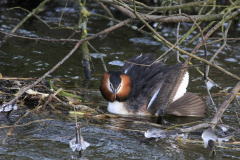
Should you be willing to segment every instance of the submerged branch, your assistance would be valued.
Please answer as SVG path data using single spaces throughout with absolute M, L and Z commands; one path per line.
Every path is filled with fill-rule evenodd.
M 81 33 L 81 39 L 83 39 L 87 37 L 87 28 L 88 18 L 90 15 L 90 14 L 87 9 L 86 9 L 84 4 L 83 3 L 82 5 L 80 0 L 75 0 L 75 4 L 78 9 L 80 14 L 79 15 L 78 27 L 81 28 L 82 32 Z M 90 57 L 87 41 L 86 41 L 81 44 L 82 62 L 82 64 L 84 68 L 84 72 L 87 79 L 89 79 L 91 78 L 91 74 L 90 61 L 91 60 Z M 86 2 L 85 0 L 84 2 Z

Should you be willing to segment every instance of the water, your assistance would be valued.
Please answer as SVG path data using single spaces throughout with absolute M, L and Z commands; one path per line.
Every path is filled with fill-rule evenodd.
M 144 132 L 148 129 L 153 128 L 153 126 L 135 122 L 140 121 L 146 121 L 155 122 L 156 118 L 151 117 L 129 118 L 101 118 L 89 117 L 78 117 L 83 124 L 82 131 L 82 135 L 86 141 L 90 143 L 90 147 L 85 150 L 82 156 L 86 159 L 200 159 L 204 159 L 208 158 L 208 149 L 204 149 L 203 144 L 197 143 L 193 144 L 189 143 L 183 144 L 180 142 L 169 139 L 155 140 L 142 143 L 138 142 L 144 138 Z M 69 142 L 75 135 L 75 127 L 73 115 L 64 115 L 56 113 L 36 112 L 31 112 L 29 115 L 21 120 L 18 127 L 15 127 L 11 135 L 7 137 L 5 144 L 0 146 L 0 159 L 64 159 L 79 158 L 78 153 L 72 151 L 69 147 Z M 40 77 L 60 61 L 74 46 L 77 42 L 68 42 L 63 45 L 59 42 L 37 41 L 12 37 L 5 42 L 0 49 L 0 72 L 3 76 L 18 77 Z M 126 27 L 123 27 L 111 32 L 101 41 L 101 37 L 90 41 L 90 42 L 99 52 L 103 53 L 108 70 L 120 70 L 122 65 L 127 58 L 144 53 L 154 53 L 158 57 L 167 50 L 166 46 Z M 46 78 L 49 79 L 58 79 L 62 80 L 58 84 L 67 89 L 79 89 L 85 93 L 87 101 L 84 104 L 95 108 L 100 107 L 101 110 L 106 111 L 107 102 L 102 97 L 99 91 L 99 86 L 104 70 L 102 63 L 94 51 L 90 49 L 96 70 L 92 75 L 92 79 L 86 81 L 81 64 L 81 51 L 77 50 L 72 56 L 57 69 Z M 66 29 L 50 29 L 39 20 L 33 17 L 25 22 L 16 32 L 19 35 L 30 37 L 55 38 L 67 38 L 74 32 Z M 229 71 L 239 76 L 240 62 L 240 49 L 237 41 L 228 43 L 229 50 L 225 48 L 215 60 L 215 63 Z M 0 31 L 4 32 L 8 32 L 24 18 L 28 13 L 19 9 L 9 10 L 5 9 L 19 5 L 17 2 L 9 4 L 4 1 L 0 3 Z M 168 117 L 164 118 L 172 125 L 186 123 L 201 120 L 210 121 L 215 113 L 211 106 L 209 98 L 207 96 L 206 87 L 202 81 L 194 81 L 189 84 L 188 91 L 198 93 L 206 102 L 209 108 L 208 113 L 208 117 L 204 118 Z M 65 1 L 60 1 L 54 5 L 53 4 L 44 11 L 37 15 L 51 26 L 56 26 L 64 9 Z M 223 88 L 228 87 L 234 87 L 237 81 L 225 75 L 219 71 L 211 67 L 209 77 Z M 76 26 L 78 19 L 78 13 L 70 1 L 61 20 L 61 24 L 69 26 Z M 88 34 L 92 35 L 109 27 L 109 21 L 95 17 L 90 17 L 88 25 Z M 222 119 L 225 123 L 233 127 L 239 127 L 234 108 L 239 107 L 235 100 L 229 106 Z M 231 149 L 217 148 L 217 159 L 239 159 L 240 157 L 237 150 Z M 171 42 L 175 42 L 176 24 L 166 24 L 159 33 Z M 218 108 L 224 100 L 227 95 L 217 95 L 218 90 L 214 86 L 211 91 L 215 102 Z M 87 9 L 93 13 L 104 13 L 101 7 L 95 3 L 88 3 Z M 209 59 L 217 50 L 221 45 L 220 41 L 208 46 L 208 51 Z M 239 26 L 233 25 L 229 32 L 229 37 L 237 37 L 240 33 Z M 25 109 L 20 109 L 14 113 L 11 119 L 15 121 L 25 113 Z M 191 24 L 182 23 L 180 30 L 180 36 L 190 29 Z M 195 70 L 190 69 L 190 81 L 201 76 Z M 0 140 L 2 141 L 10 128 L 0 128 Z M 201 141 L 201 131 L 188 136 Z M 175 58 L 173 55 L 166 63 L 170 65 L 176 62 Z M 194 42 L 194 45 L 190 45 L 184 49 L 190 52 L 198 42 Z M 221 37 L 221 30 L 218 30 L 212 37 Z M 203 48 L 201 48 L 196 55 L 203 57 Z M 119 13 L 112 13 L 118 18 L 124 20 L 125 16 L 119 16 Z M 79 40 L 80 34 L 76 34 L 71 38 Z M 199 32 L 197 31 L 187 39 L 189 40 Z M 235 136 L 236 140 L 240 139 L 238 132 Z M 0 32 L 0 39 L 6 36 Z M 32 6 L 25 5 L 30 11 Z M 192 63 L 199 64 L 195 59 Z M 23 124 L 34 121 L 28 125 Z M 239 148 L 235 145 L 230 147 Z

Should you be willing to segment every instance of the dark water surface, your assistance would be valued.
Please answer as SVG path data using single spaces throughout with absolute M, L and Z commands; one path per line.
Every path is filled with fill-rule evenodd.
M 83 126 L 82 131 L 83 138 L 92 145 L 84 151 L 82 159 L 194 159 L 208 159 L 208 149 L 204 149 L 203 144 L 183 144 L 177 141 L 167 139 L 142 143 L 138 142 L 144 137 L 144 132 L 152 126 L 135 123 L 135 121 L 127 118 L 115 119 L 114 118 L 102 119 L 79 117 L 80 121 L 84 122 L 88 121 L 88 124 Z M 78 154 L 70 149 L 68 144 L 75 134 L 75 129 L 74 118 L 71 116 L 64 117 L 56 113 L 49 114 L 45 113 L 32 113 L 19 122 L 24 125 L 28 122 L 35 121 L 34 123 L 14 128 L 13 132 L 7 139 L 4 145 L 0 145 L 0 159 L 64 159 L 79 158 Z M 19 38 L 11 37 L 0 48 L 0 72 L 3 76 L 18 77 L 40 77 L 60 61 L 74 46 L 76 42 L 68 42 L 63 45 L 59 42 L 37 41 Z M 109 33 L 103 40 L 99 38 L 89 41 L 97 50 L 103 54 L 108 70 L 119 70 L 126 59 L 142 53 L 154 53 L 157 57 L 164 53 L 168 48 L 164 45 L 150 38 L 128 28 L 123 27 Z M 96 70 L 92 75 L 92 79 L 88 80 L 84 76 L 81 61 L 82 56 L 80 51 L 76 51 L 72 56 L 50 75 L 46 79 L 60 79 L 59 85 L 67 89 L 81 89 L 86 95 L 87 102 L 84 104 L 95 108 L 99 106 L 105 112 L 107 103 L 102 97 L 99 91 L 100 82 L 104 69 L 97 53 L 90 49 Z M 16 34 L 28 37 L 63 38 L 67 38 L 74 32 L 66 29 L 50 29 L 37 18 L 33 17 L 23 24 L 16 32 Z M 228 43 L 229 51 L 226 47 L 215 60 L 215 63 L 240 77 L 240 50 L 238 41 Z M 4 0 L 0 2 L 0 31 L 5 32 L 10 32 L 28 13 L 19 9 L 7 10 L 8 8 L 20 5 L 13 2 L 11 4 Z M 213 110 L 206 92 L 206 87 L 202 81 L 194 81 L 189 84 L 188 91 L 198 93 L 206 102 L 209 108 L 209 116 L 205 118 L 166 117 L 166 120 L 170 122 L 170 125 L 179 124 L 201 120 L 210 121 L 214 114 Z M 56 27 L 56 23 L 58 23 L 65 5 L 65 1 L 59 1 L 49 7 L 43 12 L 39 13 L 38 16 L 50 25 Z M 215 69 L 211 67 L 209 76 L 223 88 L 228 87 L 234 87 L 237 81 Z M 89 35 L 95 34 L 110 26 L 108 20 L 101 19 L 96 17 L 90 16 L 87 30 Z M 62 24 L 68 26 L 76 26 L 78 19 L 78 13 L 71 1 L 67 7 L 61 20 Z M 239 127 L 234 108 L 239 112 L 239 107 L 234 100 L 228 108 L 222 118 L 225 123 L 233 127 Z M 217 148 L 217 154 L 216 159 L 240 159 L 240 154 L 236 149 Z M 176 24 L 167 24 L 162 27 L 159 33 L 172 43 L 175 43 L 176 28 Z M 219 107 L 226 97 L 225 95 L 217 95 L 218 89 L 214 88 L 211 90 L 215 104 Z M 98 13 L 105 14 L 99 5 L 92 1 L 88 3 L 87 8 L 91 13 Z M 240 28 L 239 24 L 233 24 L 228 35 L 231 38 L 239 38 L 240 32 Z M 207 46 L 209 58 L 216 52 L 222 43 L 218 42 Z M 180 35 L 184 34 L 191 28 L 191 24 L 183 23 L 180 29 Z M 2 141 L 10 128 L 2 128 L 6 124 L 2 124 L 0 130 L 0 140 Z M 190 68 L 190 81 L 201 76 L 194 70 Z M 172 56 L 166 63 L 169 65 L 175 63 L 175 56 Z M 118 18 L 123 20 L 127 18 L 120 15 L 116 10 L 113 14 Z M 217 30 L 212 37 L 222 37 L 221 30 Z M 198 42 L 194 42 L 194 44 L 188 46 L 185 50 L 190 52 Z M 203 57 L 204 53 L 202 48 L 197 52 L 197 56 Z M 194 138 L 200 140 L 201 132 L 195 132 Z M 17 111 L 12 118 L 16 120 L 21 116 Z M 188 37 L 188 41 L 198 33 L 197 29 L 193 34 Z M 156 118 L 144 118 L 144 120 L 154 122 Z M 77 34 L 73 38 L 78 40 L 81 34 Z M 238 132 L 235 136 L 236 140 L 240 139 Z M 0 33 L 0 41 L 5 35 Z M 31 10 L 31 6 L 23 6 Z M 199 64 L 195 59 L 192 63 Z M 229 146 L 237 149 L 239 146 Z

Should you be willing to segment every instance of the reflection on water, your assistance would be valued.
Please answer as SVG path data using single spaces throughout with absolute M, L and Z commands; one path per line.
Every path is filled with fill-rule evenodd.
M 119 66 L 123 66 L 124 64 L 124 62 L 116 60 L 114 61 L 108 62 L 108 64 L 113 65 Z
M 169 139 L 148 141 L 141 143 L 139 142 L 144 136 L 143 132 L 147 130 L 151 126 L 144 124 L 139 124 L 135 121 L 140 121 L 155 122 L 156 118 L 131 119 L 127 118 L 114 119 L 110 118 L 106 119 L 100 119 L 80 117 L 79 120 L 83 122 L 89 121 L 82 129 L 82 134 L 85 140 L 92 145 L 84 151 L 83 156 L 87 159 L 110 159 L 114 158 L 119 159 L 203 159 L 207 158 L 207 150 L 203 148 L 203 144 L 185 144 Z M 24 126 L 15 127 L 12 134 L 8 137 L 5 144 L 0 146 L 0 157 L 4 159 L 70 159 L 71 156 L 79 157 L 77 153 L 73 153 L 69 147 L 69 140 L 73 138 L 75 134 L 75 125 L 73 120 L 69 120 L 60 115 L 45 115 L 42 113 L 34 113 L 23 119 L 19 124 L 25 124 L 31 121 L 44 119 L 41 121 Z M 20 77 L 39 77 L 49 70 L 63 58 L 74 46 L 76 42 L 68 42 L 64 44 L 56 42 L 35 41 L 11 37 L 0 49 L 0 72 L 3 76 Z M 98 38 L 91 41 L 90 42 L 98 51 L 102 53 L 107 66 L 108 70 L 120 70 L 125 60 L 130 57 L 144 53 L 153 53 L 159 56 L 167 50 L 168 48 L 160 43 L 135 31 L 122 27 L 110 33 L 102 40 Z M 107 103 L 102 97 L 98 89 L 104 70 L 99 55 L 90 49 L 96 70 L 93 75 L 91 80 L 85 80 L 81 63 L 81 54 L 78 50 L 70 58 L 47 78 L 61 78 L 60 86 L 71 89 L 76 88 L 86 93 L 88 102 L 85 104 L 96 108 L 97 106 L 105 112 Z M 31 37 L 67 38 L 74 32 L 70 30 L 51 30 L 36 18 L 31 18 L 17 30 L 16 34 Z M 215 113 L 211 106 L 210 101 L 207 96 L 204 83 L 200 81 L 195 81 L 190 83 L 188 90 L 192 92 L 197 93 L 206 101 L 209 107 L 209 116 L 203 119 L 199 118 L 166 116 L 164 119 L 170 123 L 166 125 L 173 125 L 204 120 L 209 121 Z M 227 45 L 232 50 L 224 49 L 216 59 L 215 63 L 239 76 L 239 56 L 240 50 L 238 42 L 232 42 Z M 6 11 L 7 7 L 0 7 L 1 12 L 0 25 L 0 31 L 8 32 L 26 16 L 26 12 L 18 10 L 10 11 Z M 60 17 L 64 9 L 65 3 L 57 7 L 47 8 L 47 10 L 39 14 L 41 18 L 52 26 L 59 22 Z M 222 88 L 228 87 L 232 87 L 237 83 L 232 78 L 225 76 L 218 70 L 212 69 L 209 75 L 216 83 L 220 84 Z M 109 21 L 94 17 L 90 17 L 88 27 L 89 36 L 109 27 Z M 69 26 L 75 26 L 78 19 L 78 11 L 69 4 L 61 20 L 61 24 Z M 236 128 L 238 123 L 233 108 L 239 107 L 236 102 L 229 106 L 222 119 L 227 124 Z M 176 25 L 168 25 L 162 28 L 160 34 L 164 36 L 173 43 L 175 42 Z M 238 153 L 234 150 L 221 149 L 217 149 L 217 159 L 223 159 L 233 157 L 240 158 Z M 214 100 L 218 108 L 225 99 L 225 95 L 215 95 L 219 91 L 213 87 L 212 91 Z M 87 8 L 90 11 L 96 13 L 103 13 L 103 9 L 95 3 L 91 3 Z M 218 49 L 222 42 L 217 42 L 208 47 L 208 54 L 213 55 Z M 191 28 L 191 24 L 181 23 L 180 37 Z M 192 69 L 190 69 L 190 80 L 195 79 L 201 76 Z M 10 128 L 0 129 L 0 138 L 2 141 Z M 230 31 L 229 37 L 235 37 L 239 31 L 239 27 Z M 192 137 L 200 139 L 201 131 L 193 133 Z M 176 62 L 175 57 L 173 57 L 166 62 L 170 65 Z M 12 120 L 16 121 L 22 114 L 17 112 Z M 203 57 L 204 53 L 201 48 L 197 53 L 198 56 Z M 184 50 L 191 51 L 195 47 L 190 45 Z M 80 33 L 71 38 L 80 39 Z M 221 36 L 220 30 L 213 36 Z M 189 39 L 199 33 L 194 31 L 194 35 L 190 35 Z M 0 32 L 0 40 L 5 36 Z M 199 64 L 197 60 L 192 63 Z M 235 139 L 240 139 L 237 134 Z M 49 118 L 52 120 L 43 120 Z M 197 44 L 196 40 L 193 44 Z

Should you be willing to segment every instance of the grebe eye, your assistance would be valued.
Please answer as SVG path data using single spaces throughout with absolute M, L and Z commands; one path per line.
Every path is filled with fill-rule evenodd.
M 113 86 L 110 82 L 110 86 L 113 90 Z

